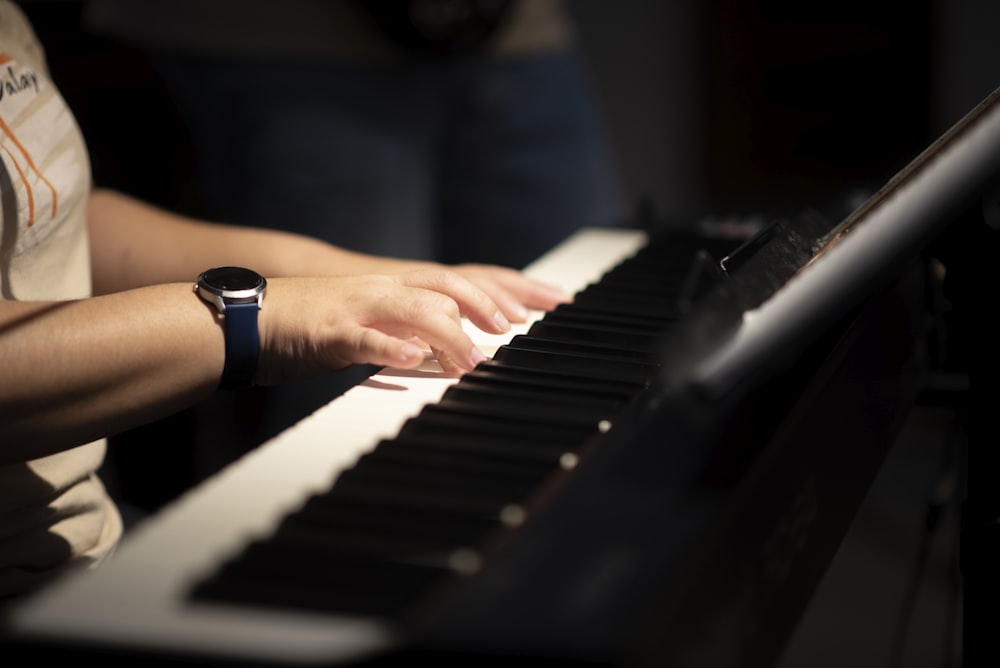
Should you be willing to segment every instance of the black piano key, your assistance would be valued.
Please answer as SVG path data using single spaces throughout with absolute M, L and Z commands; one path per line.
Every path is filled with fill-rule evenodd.
M 618 360 L 628 363 L 648 363 L 652 352 L 648 349 L 616 344 L 600 344 L 571 341 L 521 334 L 513 337 L 507 345 L 518 348 L 546 351 L 561 354 L 584 356 L 589 359 L 597 359 Z
M 588 344 L 609 345 L 616 345 L 635 349 L 652 350 L 661 337 L 657 333 L 648 331 L 637 331 L 627 327 L 599 324 L 590 324 L 542 319 L 534 323 L 526 333 L 530 336 Z
M 468 430 L 473 434 L 492 434 L 501 442 L 508 441 L 512 452 L 519 452 L 525 449 L 523 443 L 541 443 L 556 446 L 575 446 L 591 435 L 596 427 L 595 421 L 553 422 L 546 421 L 543 416 L 525 416 L 515 421 L 504 415 L 491 415 L 484 411 L 480 412 L 468 407 L 447 410 L 436 403 L 424 406 L 419 414 L 406 423 L 400 433 L 417 429 L 440 427 Z
M 484 469 L 476 466 L 474 459 L 467 460 L 465 466 L 455 460 L 447 465 L 430 460 L 403 462 L 391 457 L 369 454 L 361 457 L 354 467 L 344 471 L 340 480 L 350 475 L 379 483 L 390 482 L 409 487 L 425 487 L 437 492 L 443 491 L 502 497 L 517 498 L 538 481 L 538 477 L 517 472 Z
M 641 311 L 644 305 L 662 304 L 668 308 L 676 304 L 680 294 L 679 286 L 675 281 L 657 282 L 640 275 L 630 276 L 608 274 L 600 281 L 589 285 L 582 290 L 578 292 L 577 296 L 593 296 L 597 299 L 604 298 L 616 298 L 638 305 Z
M 523 348 L 509 344 L 500 347 L 493 356 L 494 361 L 526 367 L 559 371 L 591 378 L 601 378 L 640 382 L 648 380 L 654 372 L 654 366 L 649 364 L 611 359 L 589 357 L 581 355 L 561 354 L 529 348 Z
M 568 304 L 561 305 L 565 310 L 580 311 L 598 314 L 606 318 L 625 317 L 631 321 L 648 322 L 661 326 L 674 322 L 682 315 L 678 303 L 666 303 L 654 301 L 639 303 L 619 299 L 615 296 L 597 292 L 587 292 L 575 296 L 573 301 Z
M 679 296 L 681 283 L 671 277 L 656 276 L 652 271 L 640 270 L 631 272 L 625 267 L 620 267 L 615 270 L 607 273 L 598 281 L 588 285 L 577 292 L 577 296 L 591 294 L 619 295 L 623 298 L 633 301 L 657 301 L 670 302 Z
M 525 436 L 523 432 L 515 435 L 508 431 L 501 433 L 490 432 L 488 423 L 484 426 L 483 421 L 468 421 L 467 425 L 453 419 L 442 420 L 433 415 L 422 418 L 412 418 L 403 424 L 395 439 L 405 444 L 437 451 L 475 452 L 480 456 L 501 458 L 515 461 L 520 460 L 547 462 L 554 466 L 565 455 L 577 449 L 579 443 L 577 438 L 571 439 L 547 440 L 534 436 Z
M 598 324 L 627 326 L 655 333 L 663 331 L 668 326 L 677 320 L 675 316 L 659 316 L 630 314 L 619 310 L 602 309 L 573 302 L 560 304 L 545 315 L 545 319 L 551 319 L 557 321 L 564 317 L 579 321 L 584 320 Z
M 374 560 L 366 556 L 354 556 L 318 550 L 311 546 L 267 540 L 253 543 L 247 547 L 240 557 L 225 564 L 216 574 L 199 585 L 194 592 L 196 597 L 279 607 L 393 617 L 399 617 L 436 581 L 446 573 L 442 568 L 415 563 Z
M 426 447 L 417 442 L 397 439 L 383 439 L 366 457 L 381 458 L 407 464 L 420 464 L 427 463 L 446 469 L 454 470 L 464 475 L 477 475 L 484 472 L 490 475 L 515 476 L 539 479 L 552 470 L 552 460 L 541 460 L 537 458 L 509 457 L 467 448 L 463 449 Z
M 679 293 L 672 293 L 666 296 L 630 295 L 625 291 L 602 289 L 585 290 L 575 296 L 570 305 L 580 308 L 586 308 L 610 314 L 623 314 L 633 317 L 647 317 L 662 321 L 677 320 L 682 314 L 680 307 Z
M 518 416 L 540 411 L 550 411 L 569 414 L 585 412 L 603 419 L 610 419 L 625 405 L 621 399 L 610 397 L 599 397 L 586 393 L 539 391 L 524 385 L 512 387 L 502 383 L 493 383 L 472 381 L 468 383 L 462 382 L 451 387 L 443 394 L 442 401 L 446 402 L 455 401 L 468 404 L 480 404 L 494 407 L 498 412 Z
M 513 474 L 527 476 L 537 475 L 539 479 L 558 469 L 571 469 L 580 458 L 574 451 L 563 446 L 534 442 L 525 443 L 523 448 L 513 451 L 508 447 L 498 448 L 482 447 L 483 439 L 479 437 L 471 447 L 467 440 L 464 445 L 449 442 L 445 439 L 430 441 L 428 437 L 437 435 L 432 432 L 405 437 L 401 435 L 386 440 L 384 446 L 392 450 L 394 457 L 412 457 L 431 461 L 439 459 L 443 461 L 451 459 L 466 460 L 465 467 L 471 460 L 482 466 L 502 470 L 508 470 Z
M 475 544 L 485 534 L 502 525 L 497 517 L 482 517 L 463 512 L 458 514 L 434 507 L 421 507 L 408 503 L 393 503 L 386 499 L 363 500 L 334 495 L 324 492 L 315 494 L 296 512 L 287 516 L 281 527 L 296 526 L 303 531 L 315 531 L 324 535 L 330 535 L 336 532 L 352 535 L 383 533 L 407 537 L 418 537 L 463 546 Z
M 628 401 L 635 393 L 635 386 L 620 390 L 605 391 L 601 388 L 577 387 L 570 382 L 565 383 L 551 382 L 551 378 L 539 378 L 537 374 L 526 373 L 522 375 L 495 373 L 488 369 L 479 369 L 462 377 L 461 382 L 448 389 L 447 393 L 473 392 L 479 390 L 504 395 L 509 394 L 518 397 L 528 397 L 540 401 L 575 402 L 579 405 L 592 406 L 598 405 L 619 407 Z
M 400 504 L 409 504 L 415 507 L 431 509 L 458 515 L 464 514 L 485 518 L 501 518 L 508 506 L 516 505 L 516 501 L 509 493 L 482 488 L 478 490 L 460 489 L 422 485 L 416 480 L 407 485 L 407 479 L 378 476 L 359 469 L 353 469 L 342 472 L 329 494 L 337 497 L 370 501 L 382 500 Z
M 424 533 L 404 533 L 397 531 L 398 527 L 372 526 L 370 530 L 363 527 L 354 529 L 333 527 L 323 531 L 319 525 L 310 525 L 308 517 L 302 517 L 279 528 L 268 540 L 274 544 L 288 547 L 310 549 L 331 554 L 348 555 L 382 561 L 425 565 L 441 569 L 447 569 L 451 560 L 461 551 L 474 551 L 474 546 L 482 535 L 470 534 L 467 541 L 462 541 L 457 533 L 449 538 L 436 535 L 431 531 Z M 449 527 L 454 531 L 461 525 L 453 516 Z M 493 526 L 501 526 L 496 521 Z
M 589 392 L 596 395 L 629 398 L 633 396 L 645 386 L 647 379 L 623 379 L 600 377 L 589 377 L 571 373 L 522 366 L 509 363 L 502 363 L 496 360 L 486 360 L 461 378 L 460 383 L 482 381 L 493 382 L 520 383 L 546 390 L 573 392 Z
M 387 505 L 386 510 L 380 514 L 367 509 L 363 500 L 341 496 L 331 498 L 327 505 L 342 508 L 339 518 L 331 514 L 332 508 L 309 507 L 291 517 L 268 539 L 272 542 L 334 554 L 362 556 L 385 561 L 419 564 L 447 569 L 459 553 L 476 553 L 476 547 L 492 531 L 501 530 L 504 526 L 498 517 L 477 516 L 470 513 L 437 512 L 438 508 L 413 506 L 406 504 Z M 343 519 L 347 514 L 357 515 L 348 522 Z
M 526 434 L 538 425 L 548 425 L 574 427 L 596 431 L 602 420 L 608 421 L 617 411 L 584 411 L 581 407 L 561 402 L 520 401 L 515 398 L 484 400 L 483 393 L 463 393 L 459 392 L 447 394 L 434 404 L 436 410 L 447 411 L 467 416 L 516 421 L 524 425 Z

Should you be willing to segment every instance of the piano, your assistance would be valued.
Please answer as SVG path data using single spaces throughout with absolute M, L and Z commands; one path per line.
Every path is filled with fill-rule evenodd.
M 808 211 L 753 221 L 752 234 L 732 236 L 729 220 L 682 228 L 652 225 L 581 230 L 525 269 L 576 293 L 575 300 L 498 337 L 468 329 L 490 359 L 463 377 L 444 374 L 431 358 L 417 371 L 381 370 L 192 490 L 134 529 L 112 561 L 97 571 L 70 575 L 11 611 L 4 638 L 21 648 L 132 663 L 275 666 L 382 666 L 429 660 L 452 665 L 480 665 L 487 660 L 567 665 L 771 666 L 829 562 L 919 390 L 926 372 L 924 292 L 929 278 L 923 252 L 946 229 L 996 220 L 994 188 L 1000 181 L 1000 91 L 993 94 L 862 204 L 839 217 Z

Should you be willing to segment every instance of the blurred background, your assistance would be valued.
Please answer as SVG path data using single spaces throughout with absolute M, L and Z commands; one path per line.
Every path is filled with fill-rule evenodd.
M 1000 4 L 986 0 L 918 0 L 818 2 L 779 0 L 568 0 L 567 4 L 610 139 L 614 163 L 629 207 L 651 209 L 671 224 L 686 225 L 706 216 L 737 215 L 818 205 L 877 187 L 1000 84 L 1000 43 L 995 36 Z M 956 666 L 961 664 L 961 595 L 957 559 L 957 498 L 953 464 L 964 448 L 959 393 L 922 405 L 905 429 L 785 653 L 782 666 Z M 89 30 L 81 20 L 84 1 L 36 0 L 22 3 L 47 48 L 51 69 L 88 138 L 97 181 L 196 216 L 204 209 L 193 180 L 194 144 L 154 69 L 139 50 Z M 118 438 L 143 441 L 114 456 L 155 462 L 159 485 L 146 478 L 131 499 L 153 511 L 201 477 L 175 448 L 162 458 L 150 432 Z M 928 512 L 940 512 L 940 521 L 928 524 Z
M 909 0 L 802 3 L 779 0 L 617 0 L 569 0 L 565 5 L 573 19 L 612 142 L 629 202 L 648 201 L 664 217 L 680 221 L 729 210 L 741 213 L 783 206 L 811 205 L 852 188 L 878 184 L 997 86 L 1000 76 L 1000 47 L 991 32 L 1000 7 L 985 0 Z M 142 53 L 84 29 L 80 17 L 85 1 L 31 0 L 23 3 L 47 46 L 53 72 L 89 137 L 98 176 L 106 183 L 126 187 L 155 200 L 178 204 L 188 197 L 192 147 L 160 83 Z

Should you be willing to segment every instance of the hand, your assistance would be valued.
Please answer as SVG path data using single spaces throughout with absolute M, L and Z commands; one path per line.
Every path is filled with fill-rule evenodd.
M 393 274 L 424 270 L 450 270 L 460 275 L 475 285 L 492 299 L 510 322 L 526 322 L 529 309 L 547 311 L 562 303 L 570 301 L 571 297 L 561 287 L 539 281 L 518 270 L 497 265 L 467 263 L 455 265 L 444 265 L 431 262 L 407 260 L 353 253 L 348 253 L 337 261 L 321 261 L 316 263 L 321 274 L 324 266 L 332 266 L 347 274 Z
M 471 264 L 463 264 L 450 267 L 454 271 L 473 283 L 493 299 L 507 319 L 512 322 L 526 322 L 528 315 L 528 309 L 547 311 L 562 303 L 570 301 L 570 297 L 561 287 L 536 280 L 517 270 L 493 265 Z
M 484 291 L 455 271 L 435 268 L 399 274 L 269 279 L 268 290 L 260 317 L 261 353 L 256 382 L 265 385 L 307 378 L 355 364 L 371 364 L 404 368 L 416 367 L 424 361 L 423 343 L 430 347 L 445 370 L 451 372 L 469 371 L 485 358 L 461 327 L 461 315 L 487 333 L 502 334 L 511 326 L 496 302 Z M 505 272 L 474 272 L 510 309 L 523 298 L 533 304 L 550 303 L 542 296 L 532 295 L 532 288 L 503 274 Z

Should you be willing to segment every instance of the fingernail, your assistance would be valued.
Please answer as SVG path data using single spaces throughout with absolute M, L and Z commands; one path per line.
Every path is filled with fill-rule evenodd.
M 494 315 L 494 320 L 501 333 L 504 333 L 510 330 L 511 325 L 507 318 L 500 311 L 496 311 Z
M 416 346 L 407 342 L 400 350 L 400 355 L 404 363 L 409 363 L 414 361 L 423 357 L 423 352 Z
M 479 364 L 487 359 L 484 353 L 477 347 L 473 347 L 469 357 L 471 364 L 473 368 Z
M 553 285 L 549 285 L 552 294 L 558 298 L 564 301 L 571 301 L 573 296 L 570 292 L 559 286 Z

